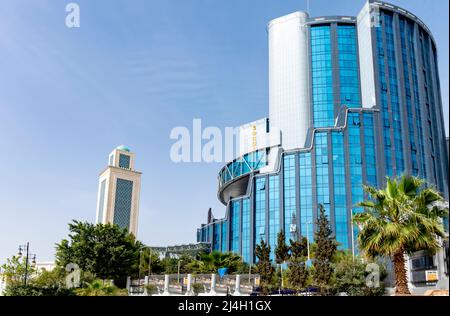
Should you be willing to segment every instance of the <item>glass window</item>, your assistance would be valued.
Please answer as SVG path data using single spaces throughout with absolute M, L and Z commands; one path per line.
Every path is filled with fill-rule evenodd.
M 348 224 L 347 214 L 346 199 L 345 176 L 345 165 L 344 142 L 344 138 L 342 132 L 333 132 L 332 137 L 333 170 L 334 194 L 334 203 L 335 225 L 336 239 L 339 244 L 339 249 L 349 249 L 347 222 Z
M 115 204 L 114 209 L 114 218 L 113 222 L 122 228 L 127 228 L 129 231 L 131 212 L 132 197 L 133 185 L 133 181 L 118 178 L 116 184 Z
M 280 198 L 279 175 L 269 176 L 269 237 L 269 244 L 271 248 L 271 259 L 274 260 L 275 258 L 275 250 L 277 243 L 277 235 L 280 230 Z
M 238 254 L 240 253 L 239 246 L 240 224 L 240 213 L 241 201 L 239 200 L 235 200 L 237 201 L 232 201 L 231 206 L 231 252 Z
M 254 237 L 255 245 L 260 243 L 261 239 L 267 242 L 265 228 L 266 223 L 265 219 L 266 213 L 266 177 L 260 177 L 255 180 L 256 185 L 255 196 L 255 224 L 254 222 L 255 228 Z
M 295 159 L 295 155 L 284 155 L 284 161 L 283 165 L 284 175 L 283 181 L 284 193 L 284 230 L 286 241 L 288 243 L 290 238 L 294 239 L 294 235 L 292 235 L 290 230 L 291 224 L 296 224 L 292 222 L 295 221 L 296 207 L 296 176 Z
M 312 89 L 312 96 L 314 123 L 314 127 L 319 127 L 334 126 L 333 84 L 332 77 L 333 70 L 332 65 L 332 55 L 331 40 L 330 26 L 311 26 L 311 57 Z
M 250 255 L 251 251 L 250 236 L 251 229 L 250 224 L 250 203 L 249 199 L 244 199 L 242 202 L 242 253 L 242 257 L 244 262 L 250 262 Z
M 224 252 L 228 252 L 227 243 L 227 221 L 224 220 L 222 223 L 221 233 L 222 235 L 222 240 L 221 251 Z
M 337 29 L 338 53 L 339 67 L 340 89 L 341 104 L 352 108 L 361 107 L 360 94 L 359 72 L 358 63 L 358 55 L 356 37 L 356 27 L 353 25 L 338 25 Z
M 130 167 L 130 156 L 123 154 L 119 154 L 119 167 L 122 168 L 129 169 Z
M 311 242 L 314 240 L 313 235 L 313 206 L 312 183 L 312 170 L 311 153 L 307 152 L 303 153 L 299 153 L 299 173 L 300 183 L 299 187 L 300 197 L 300 223 L 301 235 L 308 238 Z
M 316 173 L 317 195 L 317 204 L 322 204 L 326 210 L 326 214 L 330 219 L 330 206 L 329 183 L 329 177 L 328 154 L 328 137 L 327 133 L 320 132 L 315 134 L 315 140 L 316 162 Z

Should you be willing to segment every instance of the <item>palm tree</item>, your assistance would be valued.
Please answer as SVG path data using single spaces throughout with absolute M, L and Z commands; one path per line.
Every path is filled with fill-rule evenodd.
M 200 257 L 203 272 L 210 272 L 208 273 L 216 272 L 218 268 L 226 267 L 229 268 L 229 272 L 235 272 L 242 261 L 241 257 L 235 254 L 231 253 L 222 253 L 217 251 L 213 251 L 212 253 L 205 254 L 201 254 Z
M 88 283 L 82 288 L 77 289 L 76 292 L 78 296 L 123 296 L 127 295 L 126 290 L 122 290 L 113 285 L 108 284 L 104 284 L 104 280 L 97 279 L 89 283 Z
M 387 186 L 383 189 L 378 189 L 371 187 L 364 188 L 369 195 L 370 199 L 357 205 L 364 207 L 365 211 L 354 216 L 354 222 L 358 223 L 361 229 L 357 239 L 360 248 L 368 257 L 372 258 L 378 255 L 392 258 L 394 266 L 396 294 L 410 294 L 405 264 L 405 253 L 410 254 L 417 251 L 424 250 L 434 253 L 440 248 L 437 237 L 444 237 L 444 231 L 441 218 L 448 216 L 448 208 L 438 204 L 444 200 L 436 190 L 425 186 L 425 181 L 411 176 L 403 176 L 397 179 L 387 178 Z

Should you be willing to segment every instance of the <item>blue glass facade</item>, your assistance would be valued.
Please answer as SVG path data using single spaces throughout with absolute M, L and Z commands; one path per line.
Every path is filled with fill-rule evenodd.
M 334 126 L 334 109 L 333 86 L 333 71 L 332 58 L 331 35 L 331 29 L 329 25 L 324 26 L 317 26 L 311 27 L 311 62 L 312 84 L 312 97 L 314 121 L 314 126 L 319 127 Z
M 414 24 L 407 20 L 407 38 L 408 42 L 409 62 L 409 66 L 411 70 L 412 86 L 413 91 L 412 95 L 414 102 L 415 120 L 414 124 L 417 132 L 416 137 L 419 147 L 418 149 L 420 153 L 420 164 L 419 162 L 420 170 L 419 175 L 424 178 L 426 177 L 425 157 L 425 153 L 424 140 L 425 137 L 422 125 L 422 114 L 420 102 L 418 79 L 416 61 L 415 45 L 414 32 Z M 404 66 L 406 67 L 406 62 L 404 62 Z
M 329 149 L 328 140 L 328 133 L 317 133 L 315 137 L 315 147 L 316 169 L 316 194 L 317 204 L 322 204 L 325 208 L 325 212 L 328 217 L 330 217 L 330 201 L 329 170 L 328 147 Z
M 269 176 L 269 216 L 268 220 L 269 220 L 268 226 L 269 230 L 268 232 L 269 236 L 269 244 L 271 248 L 271 259 L 275 260 L 275 250 L 277 242 L 277 234 L 281 231 L 280 224 L 280 191 L 279 178 L 278 174 L 273 176 Z
M 403 73 L 403 96 L 405 100 L 406 105 L 407 117 L 407 125 L 410 151 L 412 175 L 419 176 L 418 153 L 417 146 L 415 140 L 415 133 L 414 129 L 415 125 L 414 115 L 413 111 L 414 111 L 412 99 L 412 89 L 410 81 L 408 61 L 407 28 L 405 19 L 400 19 L 399 22 L 400 29 L 401 47 L 401 54 Z
M 363 183 L 362 157 L 361 146 L 361 121 L 359 113 L 350 113 L 349 116 L 348 136 L 349 156 L 350 179 L 351 183 L 351 191 L 350 198 L 351 200 L 350 217 L 359 212 L 363 211 L 363 209 L 355 206 L 356 204 L 364 200 Z M 354 240 L 356 240 L 357 230 L 355 226 L 353 232 L 354 236 Z
M 443 154 L 442 121 L 439 80 L 437 72 L 436 51 L 432 37 L 423 26 L 404 14 L 395 11 L 382 9 L 379 18 L 380 24 L 370 27 L 371 45 L 371 68 L 374 72 L 373 103 L 368 106 L 364 101 L 360 76 L 363 76 L 361 52 L 359 32 L 355 19 L 346 22 L 336 17 L 307 20 L 307 43 L 310 54 L 309 65 L 309 118 L 311 123 L 304 148 L 291 149 L 284 151 L 282 142 L 271 165 L 269 150 L 260 150 L 243 156 L 226 165 L 219 173 L 219 191 L 228 189 L 228 185 L 241 182 L 243 195 L 233 195 L 231 201 L 221 201 L 228 206 L 221 232 L 221 251 L 239 252 L 246 262 L 255 263 L 254 248 L 263 239 L 271 245 L 273 259 L 279 230 L 284 230 L 286 241 L 304 236 L 313 243 L 319 204 L 324 206 L 340 248 L 358 250 L 352 241 L 356 240 L 358 227 L 351 225 L 352 215 L 363 210 L 355 205 L 367 198 L 363 189 L 364 185 L 384 187 L 386 176 L 399 176 L 405 173 L 422 177 L 448 197 L 448 157 Z M 206 234 L 199 233 L 200 241 L 217 242 L 202 237 Z
M 216 251 L 220 251 L 221 250 L 220 245 L 220 234 L 221 224 L 219 223 L 214 223 L 213 233 L 213 237 L 211 240 L 213 241 L 212 248 L 212 249 Z
M 358 60 L 356 28 L 354 25 L 338 25 L 337 30 L 338 54 L 339 66 L 340 100 L 340 104 L 345 105 L 351 108 L 356 108 L 361 107 Z
M 243 199 L 242 204 L 242 229 L 241 233 L 242 239 L 242 256 L 244 261 L 246 262 L 250 262 L 251 255 L 250 257 L 250 254 L 254 251 L 252 251 L 250 235 L 251 230 L 250 223 L 251 218 L 250 217 L 250 200 L 248 199 Z
M 314 234 L 313 225 L 313 204 L 312 181 L 312 160 L 310 152 L 299 152 L 299 187 L 298 189 L 300 193 L 300 231 L 301 235 L 306 237 L 310 240 L 313 240 L 313 232 Z
M 383 40 L 382 31 L 382 27 L 377 27 L 376 32 L 377 36 L 376 36 L 378 55 L 378 67 L 379 81 L 380 97 L 380 101 L 383 123 L 382 129 L 383 133 L 384 152 L 385 160 L 385 167 L 387 176 L 393 176 L 392 155 L 391 132 L 391 123 L 389 115 L 388 93 L 388 89 L 386 75 L 386 69 L 384 44 Z
M 226 252 L 228 251 L 227 242 L 227 235 L 228 237 L 227 230 L 227 221 L 223 221 L 221 224 L 221 250 L 222 252 Z M 201 241 L 207 242 L 207 240 L 203 240 Z
M 348 225 L 347 208 L 346 197 L 345 164 L 344 137 L 342 132 L 332 132 L 332 154 L 333 160 L 334 202 L 334 210 L 336 233 L 336 240 L 340 243 L 339 248 L 345 249 L 349 249 L 348 238 Z
M 283 178 L 284 196 L 284 227 L 286 242 L 291 238 L 295 237 L 291 233 L 291 224 L 295 224 L 296 212 L 296 164 L 295 155 L 291 154 L 292 155 L 285 155 L 284 158 L 283 168 L 284 168 Z
M 241 204 L 240 200 L 237 200 L 232 202 L 231 210 L 232 208 L 231 217 L 231 232 L 230 236 L 231 236 L 230 242 L 231 246 L 231 252 L 236 253 L 240 253 L 239 245 L 240 239 L 239 237 L 240 233 L 240 210 Z
M 378 182 L 377 180 L 376 159 L 376 150 L 375 139 L 374 122 L 373 115 L 364 112 L 363 117 L 364 134 L 365 156 L 365 163 L 366 181 L 367 185 L 374 186 L 376 187 Z
M 254 239 L 256 244 L 259 244 L 262 239 L 267 242 L 266 233 L 266 180 L 265 176 L 260 178 L 256 178 L 255 185 L 255 220 Z

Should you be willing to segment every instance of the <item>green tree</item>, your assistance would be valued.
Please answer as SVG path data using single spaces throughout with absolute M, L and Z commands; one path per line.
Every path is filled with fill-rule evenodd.
M 209 254 L 201 254 L 199 260 L 204 263 L 204 267 L 205 267 L 203 272 L 217 273 L 218 269 L 224 267 L 228 268 L 228 273 L 231 274 L 239 271 L 243 269 L 243 265 L 242 258 L 238 255 L 231 253 L 223 253 L 215 251 Z
M 177 272 L 178 263 L 178 259 L 170 257 L 165 257 L 167 258 L 162 259 L 161 263 L 163 267 L 163 273 L 166 274 L 176 274 Z
M 448 217 L 448 209 L 438 205 L 443 199 L 435 189 L 427 187 L 425 181 L 412 176 L 404 176 L 398 179 L 387 178 L 387 186 L 383 189 L 378 189 L 371 187 L 365 187 L 365 191 L 369 194 L 370 199 L 358 204 L 364 207 L 365 211 L 354 216 L 354 221 L 362 227 L 357 240 L 361 250 L 369 257 L 382 256 L 391 258 L 394 266 L 396 294 L 405 295 L 410 294 L 405 265 L 405 254 L 427 249 L 431 253 L 436 252 L 439 248 L 437 237 L 444 237 L 444 230 L 441 218 Z
M 105 224 L 93 224 L 74 221 L 68 225 L 70 231 L 69 240 L 65 239 L 56 245 L 56 259 L 57 265 L 63 268 L 70 263 L 76 263 L 82 271 L 88 271 L 93 273 L 98 277 L 102 279 L 124 279 L 128 276 L 137 274 L 139 257 L 139 250 L 142 246 L 141 242 L 136 241 L 132 234 L 116 225 Z
M 262 238 L 260 244 L 256 246 L 255 251 L 255 255 L 258 260 L 256 267 L 257 272 L 260 276 L 260 285 L 262 292 L 262 294 L 267 295 L 269 294 L 273 284 L 274 275 L 275 271 L 270 258 L 270 252 L 271 248 L 270 245 L 266 244 Z
M 307 240 L 305 237 L 301 237 L 299 241 L 290 240 L 290 254 L 291 254 L 288 265 L 289 270 L 288 273 L 288 278 L 290 286 L 298 290 L 304 289 L 307 284 L 309 276 L 309 272 L 306 266 L 307 252 Z
M 36 271 L 29 263 L 26 267 L 26 257 L 20 257 L 13 256 L 12 258 L 8 258 L 6 263 L 1 266 L 2 273 L 6 280 L 6 284 L 22 284 L 25 278 L 25 274 L 27 274 L 27 280 L 30 280 Z
M 300 239 L 298 240 L 294 240 L 290 239 L 290 244 L 289 248 L 290 252 L 290 257 L 297 257 L 299 258 L 304 257 L 304 258 L 308 256 L 308 247 L 307 243 L 308 241 L 306 237 L 300 237 Z
M 140 265 L 141 273 L 142 275 L 159 274 L 163 272 L 164 270 L 164 266 L 157 253 L 149 248 L 146 248 L 142 250 L 140 257 Z
M 321 294 L 327 294 L 333 274 L 332 261 L 337 249 L 337 244 L 333 236 L 329 221 L 326 215 L 323 205 L 319 205 L 319 215 L 316 223 L 318 228 L 315 234 L 316 247 L 315 254 L 315 259 L 313 262 L 314 270 L 313 277 L 315 284 L 319 287 Z
M 387 275 L 385 267 L 381 263 L 377 263 L 380 268 L 380 282 L 379 287 L 368 287 L 366 284 L 366 277 L 370 274 L 366 270 L 367 266 L 359 257 L 355 258 L 350 254 L 348 252 L 340 251 L 337 257 L 334 269 L 334 279 L 333 292 L 336 294 L 342 292 L 344 292 L 351 296 L 382 296 L 385 292 L 385 288 L 383 284 L 383 281 Z
M 286 243 L 286 238 L 283 230 L 282 230 L 278 233 L 277 238 L 277 245 L 275 250 L 276 262 L 277 264 L 281 264 L 285 262 L 289 259 L 289 248 Z
M 65 279 L 66 275 L 67 275 L 65 270 L 58 266 L 53 269 L 54 270 L 48 271 L 43 271 L 39 272 L 35 278 L 31 281 L 33 285 L 37 287 L 48 288 L 54 288 L 65 287 Z
M 180 273 L 184 274 L 189 273 L 191 273 L 190 267 L 197 261 L 192 255 L 188 254 L 183 254 L 178 258 L 176 259 L 177 269 L 177 273 L 178 271 L 178 264 L 180 268 Z M 193 272 L 196 273 L 202 273 L 200 272 L 201 268 L 199 271 Z

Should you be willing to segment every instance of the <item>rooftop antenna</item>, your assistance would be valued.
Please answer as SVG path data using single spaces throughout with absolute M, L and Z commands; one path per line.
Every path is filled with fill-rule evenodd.
M 310 13 L 310 0 L 306 0 L 307 8 L 307 12 L 309 16 Z

